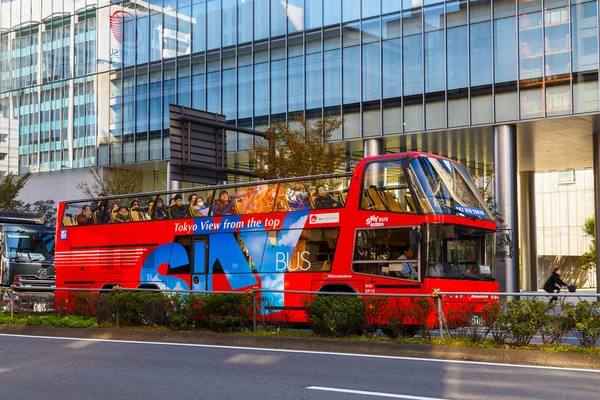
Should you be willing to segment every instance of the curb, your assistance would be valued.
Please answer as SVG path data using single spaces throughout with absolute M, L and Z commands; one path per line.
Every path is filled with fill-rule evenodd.
M 310 351 L 348 353 L 418 358 L 486 362 L 504 364 L 546 366 L 572 368 L 600 369 L 600 354 L 550 353 L 534 350 L 488 349 L 410 344 L 371 342 L 359 342 L 344 340 L 332 340 L 320 338 L 299 338 L 252 336 L 196 332 L 141 331 L 128 329 L 86 328 L 67 328 L 40 326 L 12 325 L 0 325 L 0 333 L 55 337 L 66 337 L 82 339 L 94 339 L 157 342 L 185 344 L 197 344 Z

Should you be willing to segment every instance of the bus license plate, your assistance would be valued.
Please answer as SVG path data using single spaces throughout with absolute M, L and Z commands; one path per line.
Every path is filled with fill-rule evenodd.
M 481 314 L 473 314 L 471 318 L 471 324 L 474 326 L 480 326 L 482 323 L 482 318 Z

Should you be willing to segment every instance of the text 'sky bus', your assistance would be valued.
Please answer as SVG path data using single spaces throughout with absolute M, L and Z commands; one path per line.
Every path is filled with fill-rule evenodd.
M 432 293 L 433 289 L 457 292 L 498 292 L 498 285 L 494 278 L 495 242 L 496 225 L 467 169 L 454 161 L 429 154 L 411 152 L 364 158 L 351 174 L 289 179 L 188 189 L 175 192 L 152 193 L 59 203 L 55 264 L 58 288 L 108 288 L 118 285 L 127 288 L 154 288 L 174 290 L 243 291 L 250 289 L 374 293 Z M 288 310 L 286 317 L 301 322 L 306 317 L 301 310 L 301 294 L 263 293 L 272 313 Z M 459 300 L 481 304 L 486 296 L 473 295 Z

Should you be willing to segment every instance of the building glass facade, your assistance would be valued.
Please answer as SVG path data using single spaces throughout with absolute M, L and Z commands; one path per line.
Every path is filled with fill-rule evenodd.
M 598 1 L 572 0 L 449 0 L 158 0 L 136 1 L 86 0 L 0 0 L 0 155 L 0 171 L 22 173 L 163 160 L 169 157 L 168 104 L 178 104 L 224 114 L 229 122 L 263 131 L 271 122 L 288 118 L 292 113 L 303 112 L 309 120 L 328 115 L 341 115 L 345 122 L 333 138 L 339 141 L 425 131 L 433 131 L 585 113 L 598 112 Z M 246 134 L 228 134 L 228 151 L 241 151 L 250 148 L 252 142 Z

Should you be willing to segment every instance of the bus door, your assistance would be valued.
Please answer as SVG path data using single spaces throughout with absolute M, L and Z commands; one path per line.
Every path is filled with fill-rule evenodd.
M 191 285 L 192 290 L 207 290 L 207 275 L 208 253 L 208 236 L 198 236 L 193 238 L 192 245 L 192 253 L 193 261 Z

